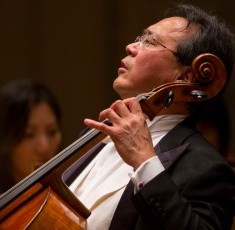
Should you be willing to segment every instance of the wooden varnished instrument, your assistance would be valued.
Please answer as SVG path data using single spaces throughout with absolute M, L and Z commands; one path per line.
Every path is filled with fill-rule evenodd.
M 83 156 L 103 139 L 106 136 L 97 130 L 92 129 L 57 155 L 9 190 L 0 196 L 0 229 L 46 229 L 49 225 L 54 229 L 86 229 L 86 220 L 91 213 L 74 195 L 65 184 L 61 178 L 66 169 Z M 159 114 L 170 114 L 176 112 L 187 113 L 192 104 L 215 97 L 223 88 L 226 82 L 226 70 L 219 58 L 211 54 L 202 54 L 194 60 L 191 67 L 194 73 L 195 82 L 191 83 L 185 82 L 177 82 L 165 84 L 147 93 L 138 96 L 143 112 L 148 116 L 150 120 Z

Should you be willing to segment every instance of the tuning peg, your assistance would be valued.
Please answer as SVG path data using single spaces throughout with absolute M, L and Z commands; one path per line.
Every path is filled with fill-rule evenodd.
M 200 90 L 194 90 L 190 93 L 191 95 L 194 99 L 201 100 L 207 98 L 207 96 L 205 92 Z
M 163 103 L 165 107 L 169 107 L 173 100 L 174 95 L 172 90 L 170 91 L 169 91 L 165 99 L 164 99 Z

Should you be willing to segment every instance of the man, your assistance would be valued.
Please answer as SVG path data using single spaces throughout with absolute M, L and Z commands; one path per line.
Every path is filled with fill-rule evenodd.
M 163 19 L 148 27 L 136 41 L 126 47 L 127 56 L 121 61 L 121 66 L 118 70 L 118 76 L 115 80 L 113 86 L 122 99 L 115 102 L 107 109 L 100 113 L 100 120 L 108 119 L 113 125 L 110 125 L 85 118 L 85 125 L 100 130 L 108 136 L 104 141 L 106 145 L 90 160 L 81 163 L 82 172 L 72 169 L 67 172 L 67 178 L 77 177 L 69 187 L 91 212 L 91 216 L 87 220 L 89 229 L 191 229 L 230 229 L 234 206 L 233 199 L 235 188 L 235 178 L 233 172 L 218 153 L 194 130 L 193 120 L 189 114 L 181 114 L 180 110 L 170 114 L 162 114 L 157 116 L 151 121 L 146 118 L 136 97 L 166 83 L 179 82 L 195 82 L 195 77 L 191 65 L 194 58 L 201 54 L 210 53 L 218 56 L 225 65 L 228 76 L 230 76 L 233 62 L 233 36 L 223 22 L 216 17 L 207 14 L 199 9 L 189 5 L 178 5 Z

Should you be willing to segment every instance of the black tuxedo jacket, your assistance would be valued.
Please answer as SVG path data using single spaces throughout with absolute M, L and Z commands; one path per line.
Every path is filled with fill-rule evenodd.
M 166 170 L 157 176 L 144 186 L 140 191 L 135 194 L 132 182 L 130 181 L 125 190 L 114 214 L 110 227 L 111 230 L 140 229 L 152 230 L 150 229 L 183 230 L 187 229 L 190 230 L 219 229 L 223 230 L 230 229 L 234 210 L 235 202 L 234 198 L 235 190 L 235 176 L 233 171 L 218 153 L 191 127 L 192 123 L 191 119 L 187 119 L 179 124 L 166 135 L 155 148 L 156 153 L 164 166 Z M 100 143 L 91 151 L 73 165 L 64 173 L 64 180 L 69 185 L 104 146 Z

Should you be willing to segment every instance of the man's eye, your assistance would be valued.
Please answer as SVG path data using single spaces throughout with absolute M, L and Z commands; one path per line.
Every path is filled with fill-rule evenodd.
M 146 46 L 155 45 L 155 41 L 152 39 L 146 39 L 144 43 Z
M 148 40 L 145 40 L 145 44 L 150 44 L 152 43 Z

